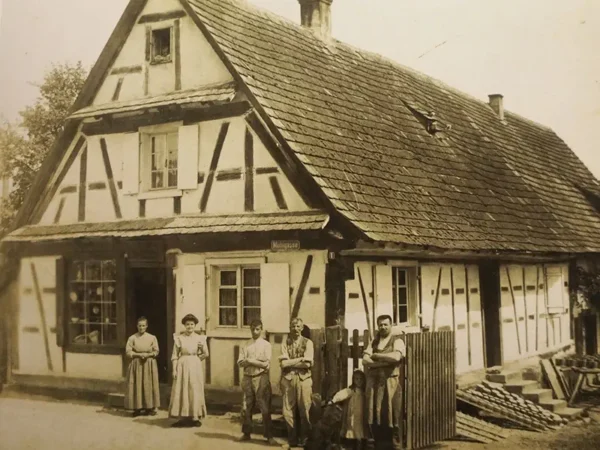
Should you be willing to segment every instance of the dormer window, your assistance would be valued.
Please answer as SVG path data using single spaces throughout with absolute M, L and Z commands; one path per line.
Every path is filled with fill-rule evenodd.
M 429 134 L 437 138 L 445 138 L 446 136 L 445 132 L 451 129 L 451 125 L 442 123 L 437 117 L 435 112 L 431 111 L 428 112 L 408 102 L 404 102 L 407 107 L 418 121 L 423 125 Z
M 172 61 L 172 28 L 164 28 L 160 29 L 152 30 L 152 56 L 151 63 L 156 64 L 167 63 Z

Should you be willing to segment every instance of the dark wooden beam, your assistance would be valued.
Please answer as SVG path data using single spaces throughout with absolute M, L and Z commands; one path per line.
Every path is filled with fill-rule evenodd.
M 80 162 L 80 174 L 79 193 L 78 216 L 78 221 L 81 222 L 85 221 L 86 198 L 87 186 L 87 145 L 83 150 L 81 155 Z
M 61 216 L 65 203 L 66 199 L 65 197 L 61 197 L 54 219 L 53 223 L 55 223 L 55 224 L 59 223 Z
M 257 168 L 256 169 L 256 173 L 257 175 L 270 174 L 275 174 L 279 172 L 279 168 L 277 167 L 259 167 Z
M 240 168 L 233 168 L 235 169 L 230 169 L 218 171 L 215 177 L 216 181 L 224 181 L 237 180 L 242 178 L 242 169 Z
M 180 28 L 180 19 L 176 19 L 174 25 L 174 32 L 173 30 L 174 37 L 174 46 L 175 80 L 175 91 L 178 91 L 182 89 L 182 79 L 181 46 L 181 41 L 180 37 L 181 33 Z M 181 11 L 184 15 L 185 15 L 185 12 Z
M 302 301 L 306 287 L 310 274 L 313 261 L 313 256 L 308 254 L 305 264 L 303 272 L 299 286 L 297 291 L 295 300 L 293 306 L 291 316 L 292 319 L 298 317 Z
M 244 151 L 245 167 L 245 175 L 244 198 L 244 207 L 246 212 L 250 212 L 254 211 L 254 149 L 253 136 L 250 130 L 246 127 Z
M 179 196 L 175 196 L 177 197 L 173 197 L 174 207 L 174 214 L 176 215 L 180 215 L 181 213 L 181 197 Z
M 103 190 L 107 188 L 106 183 L 102 181 L 98 182 L 95 182 L 89 183 L 88 188 L 90 190 Z
M 148 96 L 149 92 L 149 69 L 147 65 L 146 68 L 144 71 L 143 87 L 143 91 L 145 96 Z
M 173 10 L 159 13 L 155 13 L 142 15 L 138 21 L 139 24 L 158 22 L 182 18 L 187 16 L 186 12 L 182 10 Z
M 121 219 L 122 217 L 117 190 L 112 169 L 108 153 L 106 141 L 104 138 L 100 138 L 100 143 L 104 166 L 107 177 L 113 205 L 115 213 L 117 219 Z
M 276 201 L 277 205 L 280 210 L 287 210 L 288 208 L 287 204 L 284 197 L 283 193 L 278 181 L 277 177 L 272 176 L 268 178 Z
M 64 194 L 73 193 L 77 192 L 77 186 L 75 185 L 66 185 L 60 189 L 60 194 Z
M 210 194 L 215 175 L 215 173 L 225 140 L 230 124 L 229 122 L 224 122 L 221 127 L 211 161 L 208 177 L 205 185 L 199 205 L 201 212 L 205 212 Z
M 200 122 L 231 118 L 241 116 L 249 110 L 250 106 L 248 102 L 243 101 L 241 102 L 230 103 L 208 106 L 204 105 L 193 108 L 185 108 L 175 107 L 156 112 L 145 112 L 135 116 L 114 118 L 107 116 L 96 122 L 90 123 L 84 123 L 82 126 L 82 132 L 89 136 L 132 132 L 136 132 L 141 127 L 155 125 L 177 121 L 183 121 L 184 125 L 194 124 Z
M 124 77 L 120 77 L 117 82 L 114 93 L 113 94 L 112 101 L 116 102 L 119 98 L 122 86 L 124 81 Z
M 121 67 L 113 68 L 110 73 L 112 75 L 122 75 L 129 74 L 140 73 L 144 70 L 142 65 L 134 65 L 132 66 L 125 66 Z

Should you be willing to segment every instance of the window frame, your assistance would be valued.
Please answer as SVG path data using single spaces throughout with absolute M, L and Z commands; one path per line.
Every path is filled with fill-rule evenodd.
M 254 264 L 231 264 L 214 266 L 215 280 L 214 286 L 216 309 L 216 328 L 228 330 L 243 330 L 248 328 L 249 324 L 244 324 L 244 309 L 258 309 L 260 319 L 263 302 L 262 298 L 260 278 L 261 277 L 260 264 Z M 232 307 L 222 307 L 220 295 L 221 289 L 233 289 L 233 285 L 221 285 L 221 272 L 236 272 L 236 278 L 235 288 L 236 294 L 236 324 L 232 325 L 220 324 L 220 313 L 222 308 L 234 309 Z M 259 306 L 246 306 L 244 300 L 244 291 L 247 289 L 258 290 L 259 294 Z M 244 286 L 244 270 L 257 270 L 259 278 L 257 286 Z
M 153 195 L 162 195 L 162 193 L 178 192 L 179 180 L 180 149 L 179 136 L 179 128 L 184 124 L 181 122 L 177 122 L 146 127 L 140 127 L 139 131 L 140 137 L 140 158 L 139 165 L 140 187 L 140 194 Z M 153 139 L 158 137 L 164 137 L 165 147 L 164 146 L 165 158 L 165 163 L 162 168 L 163 180 L 163 187 L 152 187 L 153 183 L 152 174 L 155 172 L 152 165 L 153 147 Z M 169 137 L 171 134 L 176 140 L 176 147 L 175 157 L 176 163 L 174 169 L 169 169 Z M 169 172 L 174 170 L 174 184 L 169 186 Z
M 407 327 L 417 327 L 420 312 L 419 309 L 418 286 L 418 268 L 415 266 L 411 266 L 403 264 L 391 265 L 392 275 L 392 319 L 394 326 Z M 406 289 L 406 317 L 406 321 L 400 322 L 400 307 L 404 305 L 399 304 L 399 289 Z M 400 271 L 405 273 L 405 284 L 398 286 L 399 275 Z
M 174 59 L 173 55 L 174 51 L 174 27 L 171 25 L 167 26 L 163 26 L 152 29 L 150 37 L 151 41 L 150 64 L 155 65 L 172 63 Z M 168 55 L 164 57 L 156 54 L 156 36 L 160 33 L 164 32 L 168 30 L 169 36 L 169 51 Z
M 97 255 L 83 255 L 65 260 L 64 281 L 62 295 L 64 299 L 62 309 L 64 311 L 62 324 L 64 337 L 63 347 L 67 352 L 74 353 L 113 354 L 115 355 L 122 354 L 124 345 L 123 341 L 126 323 L 125 322 L 124 308 L 122 304 L 124 300 L 122 293 L 125 280 L 122 275 L 122 260 L 114 255 L 99 254 Z M 114 284 L 114 297 L 113 306 L 115 309 L 115 320 L 114 324 L 115 340 L 109 344 L 91 343 L 83 343 L 73 342 L 74 337 L 71 324 L 75 324 L 71 321 L 72 313 L 70 296 L 72 283 L 81 281 L 74 280 L 73 271 L 77 262 L 105 262 L 111 260 L 114 264 L 114 279 L 105 282 Z M 83 302 L 83 308 L 86 309 L 86 302 Z M 99 280 L 102 285 L 104 280 Z

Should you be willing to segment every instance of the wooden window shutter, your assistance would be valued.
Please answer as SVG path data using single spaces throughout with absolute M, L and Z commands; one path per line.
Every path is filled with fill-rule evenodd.
M 139 133 L 129 133 L 122 136 L 122 148 L 121 146 L 123 162 L 123 190 L 124 194 L 133 194 L 138 193 L 140 181 L 140 140 Z
M 56 301 L 56 343 L 58 347 L 63 347 L 65 343 L 65 312 L 66 302 L 65 302 L 67 283 L 66 279 L 67 271 L 65 259 L 59 256 L 56 261 L 56 269 L 55 273 L 56 281 L 55 289 Z
M 148 63 L 149 62 L 151 61 L 152 53 L 152 30 L 151 26 L 147 25 L 146 28 L 146 38 L 145 55 L 145 59 Z
M 260 265 L 261 277 L 261 316 L 265 330 L 271 333 L 284 333 L 289 332 L 290 312 L 290 272 L 288 263 L 269 263 Z
M 376 265 L 374 269 L 375 277 L 375 320 L 379 315 L 387 314 L 393 317 L 393 296 L 392 267 L 385 265 Z
M 178 189 L 197 189 L 198 185 L 199 142 L 199 124 L 183 126 L 179 127 L 178 145 Z
M 548 311 L 550 313 L 562 313 L 564 308 L 563 297 L 564 292 L 563 285 L 562 268 L 559 266 L 545 266 L 546 278 L 546 286 L 547 294 L 546 299 Z
M 175 327 L 179 327 L 181 318 L 187 314 L 193 314 L 198 318 L 199 322 L 198 326 L 203 329 L 206 329 L 206 269 L 204 264 L 185 264 L 180 272 L 182 277 L 181 283 L 182 291 L 182 296 L 178 306 L 179 312 L 177 315 L 178 321 Z

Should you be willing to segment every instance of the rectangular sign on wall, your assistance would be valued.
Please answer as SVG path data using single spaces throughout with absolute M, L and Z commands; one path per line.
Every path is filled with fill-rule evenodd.
M 301 248 L 300 241 L 296 240 L 272 240 L 271 243 L 271 250 L 276 251 L 289 251 L 298 250 Z

